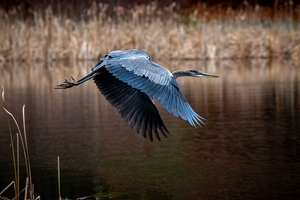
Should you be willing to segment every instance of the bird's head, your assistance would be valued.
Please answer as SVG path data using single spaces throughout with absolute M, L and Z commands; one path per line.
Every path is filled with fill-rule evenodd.
M 191 76 L 201 78 L 219 78 L 219 76 L 214 75 L 202 72 L 203 71 L 193 70 L 188 70 L 188 72 L 189 72 Z

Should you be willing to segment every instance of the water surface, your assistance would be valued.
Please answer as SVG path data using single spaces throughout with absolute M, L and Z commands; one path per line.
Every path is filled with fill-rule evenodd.
M 157 61 L 171 70 L 184 69 L 196 69 L 209 73 L 219 75 L 220 79 L 179 78 L 178 82 L 184 95 L 192 107 L 198 114 L 206 119 L 204 127 L 195 129 L 187 122 L 172 115 L 156 101 L 157 107 L 166 126 L 171 134 L 160 142 L 156 140 L 152 142 L 135 133 L 124 123 L 116 109 L 109 104 L 97 89 L 92 81 L 68 90 L 54 90 L 55 86 L 71 75 L 77 79 L 88 73 L 93 66 L 94 62 L 73 63 L 28 64 L 24 63 L 6 64 L 0 66 L 0 84 L 5 87 L 5 97 L 8 110 L 14 114 L 18 122 L 22 122 L 21 106 L 26 105 L 26 126 L 33 181 L 35 185 L 35 193 L 45 199 L 54 199 L 58 197 L 57 174 L 57 156 L 60 156 L 61 168 L 61 197 L 66 198 L 75 198 L 92 195 L 98 196 L 105 195 L 118 199 L 291 199 L 300 198 L 300 64 L 279 60 L 248 61 L 172 62 Z M 4 111 L 0 111 L 0 191 L 14 179 L 9 133 L 6 117 Z M 21 168 L 21 184 L 25 185 L 25 164 Z M 11 188 L 2 195 L 12 199 L 13 193 Z M 18 131 L 13 125 L 13 134 Z

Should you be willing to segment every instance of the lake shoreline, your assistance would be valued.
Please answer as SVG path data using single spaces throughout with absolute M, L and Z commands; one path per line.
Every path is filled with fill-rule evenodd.
M 228 11 L 217 12 L 209 16 L 204 8 L 195 8 L 186 14 L 176 13 L 176 5 L 167 7 L 163 11 L 154 4 L 137 6 L 127 12 L 121 7 L 117 7 L 113 16 L 107 12 L 108 4 L 96 4 L 81 13 L 84 17 L 80 20 L 73 20 L 69 17 L 55 14 L 50 6 L 41 13 L 33 11 L 33 18 L 21 18 L 18 13 L 23 11 L 21 7 L 9 12 L 0 9 L 0 61 L 4 62 L 17 61 L 32 61 L 36 62 L 43 61 L 70 60 L 68 61 L 96 60 L 115 50 L 138 49 L 148 52 L 154 59 L 191 60 L 212 60 L 278 58 L 298 60 L 300 56 L 300 41 L 299 24 L 295 19 L 300 18 L 288 9 L 279 10 L 273 14 L 277 19 L 261 20 L 266 18 L 265 10 L 258 8 L 247 7 L 239 12 Z M 227 17 L 223 13 L 229 13 Z

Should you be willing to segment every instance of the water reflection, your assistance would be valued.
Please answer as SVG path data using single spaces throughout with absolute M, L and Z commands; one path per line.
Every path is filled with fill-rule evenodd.
M 62 197 L 75 198 L 92 194 L 107 194 L 116 195 L 115 199 L 218 199 L 222 198 L 239 199 L 292 199 L 299 196 L 300 158 L 299 120 L 300 116 L 300 69 L 298 64 L 277 60 L 265 60 L 259 61 L 251 60 L 247 61 L 172 62 L 162 61 L 157 62 L 172 70 L 183 69 L 196 69 L 213 74 L 220 75 L 220 79 L 179 78 L 178 81 L 184 95 L 197 113 L 207 119 L 205 127 L 195 129 L 187 122 L 170 114 L 160 104 L 156 103 L 163 120 L 171 134 L 168 139 L 162 138 L 162 142 L 150 142 L 134 132 L 123 122 L 118 113 L 102 96 L 92 81 L 68 90 L 54 90 L 53 88 L 71 75 L 76 79 L 88 73 L 95 62 L 73 63 L 28 64 L 24 63 L 0 65 L 0 84 L 5 87 L 5 96 L 8 108 L 21 123 L 21 107 L 26 104 L 26 119 L 33 177 L 37 194 L 45 198 L 54 198 L 58 197 L 56 156 L 60 156 L 62 173 Z M 12 160 L 8 129 L 4 112 L 0 112 L 0 127 L 1 131 L 0 150 L 0 191 L 13 180 Z M 13 197 L 9 191 L 2 196 Z

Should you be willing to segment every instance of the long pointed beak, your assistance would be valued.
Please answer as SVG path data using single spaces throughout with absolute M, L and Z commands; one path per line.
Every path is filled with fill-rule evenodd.
M 219 76 L 206 73 L 202 72 L 201 74 L 205 79 L 205 77 L 210 78 L 219 78 Z

